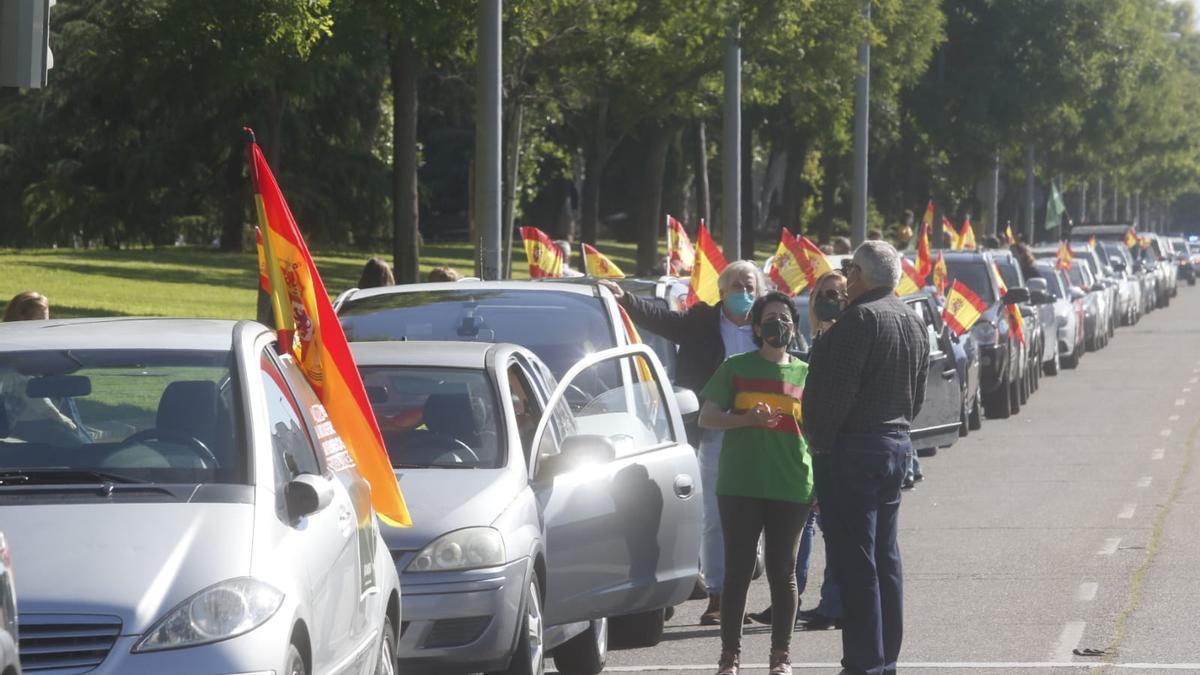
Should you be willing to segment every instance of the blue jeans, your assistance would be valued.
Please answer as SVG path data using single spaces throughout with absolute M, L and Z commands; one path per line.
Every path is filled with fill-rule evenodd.
M 910 448 L 906 455 L 905 468 L 905 482 L 914 482 L 917 477 L 923 476 L 919 458 L 915 449 Z
M 836 619 L 842 618 L 843 614 L 841 592 L 836 578 L 833 546 L 824 518 L 817 508 L 814 513 L 815 522 L 821 529 L 825 547 L 825 564 L 819 602 L 814 611 L 824 617 Z M 813 455 L 814 478 L 819 502 L 821 491 L 828 492 L 832 490 L 831 479 L 832 459 L 827 455 Z
M 817 517 L 815 510 L 811 510 L 801 532 L 801 536 L 798 555 L 796 561 L 795 570 L 798 595 L 802 595 L 806 589 L 810 566 L 815 524 Z
M 833 487 L 821 496 L 821 510 L 833 545 L 837 578 L 842 591 L 844 614 L 842 623 L 843 655 L 842 666 L 849 675 L 891 675 L 895 673 L 903 634 L 902 569 L 897 533 L 901 488 L 905 474 L 906 455 L 912 448 L 907 434 L 894 432 L 871 434 L 841 434 L 835 445 L 830 483 Z
M 709 595 L 721 594 L 725 573 L 724 543 L 716 489 L 721 448 L 723 441 L 723 432 L 702 428 L 698 456 L 703 507 L 701 546 L 701 568 Z

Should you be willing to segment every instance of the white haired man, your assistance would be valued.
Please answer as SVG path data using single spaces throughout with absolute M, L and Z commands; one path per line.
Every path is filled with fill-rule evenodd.
M 897 536 L 898 511 L 907 453 L 913 449 L 907 433 L 923 402 L 929 355 L 928 339 L 922 321 L 894 294 L 901 272 L 898 252 L 885 241 L 866 241 L 856 249 L 848 269 L 847 295 L 850 302 L 833 327 L 814 343 L 803 398 L 805 432 L 812 452 L 823 460 L 813 463 L 824 525 L 834 553 L 835 574 L 843 595 L 843 673 L 850 675 L 894 675 L 902 639 L 902 572 Z
M 660 305 L 626 293 L 616 283 L 601 281 L 615 296 L 635 324 L 676 343 L 679 347 L 676 370 L 676 384 L 699 393 L 727 357 L 757 350 L 750 315 L 754 301 L 766 293 L 767 285 L 761 272 L 752 262 L 741 260 L 729 264 L 717 278 L 721 301 L 714 307 L 700 302 L 682 312 L 670 310 Z M 704 508 L 701 561 L 709 603 L 700 620 L 701 625 L 717 625 L 720 620 L 720 598 L 725 576 L 724 543 L 715 491 L 723 434 L 722 430 L 691 430 L 691 443 L 698 446 Z

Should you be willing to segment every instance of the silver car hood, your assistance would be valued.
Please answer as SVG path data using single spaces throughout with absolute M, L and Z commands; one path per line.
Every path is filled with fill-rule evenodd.
M 396 473 L 414 524 L 409 528 L 381 527 L 383 536 L 390 550 L 419 550 L 442 534 L 467 527 L 491 525 L 527 484 L 520 475 L 506 469 L 399 469 Z
M 0 507 L 0 527 L 8 539 L 18 583 L 17 593 L 19 613 L 113 614 L 122 620 L 122 634 L 140 634 L 180 602 L 215 582 L 250 574 L 253 504 L 169 503 L 158 502 L 12 506 Z

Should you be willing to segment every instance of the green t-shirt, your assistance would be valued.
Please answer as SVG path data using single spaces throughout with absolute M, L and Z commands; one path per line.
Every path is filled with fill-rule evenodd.
M 793 357 L 789 364 L 770 363 L 756 351 L 730 357 L 721 364 L 701 393 L 702 397 L 727 411 L 743 412 L 762 402 L 784 415 L 775 428 L 747 427 L 727 429 L 724 433 L 716 491 L 718 495 L 751 497 L 809 503 L 813 501 L 813 484 L 811 460 L 802 431 L 801 399 L 808 368 L 807 364 Z

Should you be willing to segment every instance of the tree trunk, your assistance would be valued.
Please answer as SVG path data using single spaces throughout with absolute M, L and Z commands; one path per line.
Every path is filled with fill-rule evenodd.
M 696 168 L 697 209 L 700 219 L 706 223 L 711 223 L 711 194 L 708 173 L 707 145 L 706 134 L 706 124 L 704 120 L 699 120 L 697 125 Z
M 829 152 L 822 159 L 823 180 L 822 185 L 822 209 L 818 224 L 818 238 L 820 243 L 828 243 L 832 235 L 833 229 L 833 221 L 836 215 L 837 201 L 840 183 L 841 157 L 835 153 Z
M 753 159 L 754 153 L 753 136 L 753 124 L 748 119 L 744 119 L 741 131 L 741 226 L 741 237 L 740 246 L 742 258 L 750 260 L 754 259 L 754 252 L 755 230 L 757 223 L 756 195 L 753 186 Z
M 394 182 L 393 199 L 394 223 L 393 251 L 394 275 L 398 283 L 414 283 L 419 281 L 419 207 L 417 165 L 417 122 L 418 116 L 417 53 L 412 39 L 402 34 L 392 46 L 391 71 L 394 128 L 393 133 L 394 142 L 393 171 Z
M 241 251 L 244 223 L 245 205 L 247 201 L 247 180 L 242 172 L 246 161 L 246 154 L 244 150 L 244 141 L 239 136 L 227 162 L 225 175 L 227 190 L 222 211 L 222 231 L 220 239 L 220 250 L 225 251 Z
M 687 209 L 687 185 L 688 181 L 686 164 L 682 141 L 684 134 L 677 130 L 671 135 L 664 174 L 664 181 L 663 212 L 681 218 L 685 222 L 691 219 Z M 660 218 L 656 226 L 665 229 L 665 218 Z
M 787 164 L 784 177 L 782 211 L 780 218 L 782 228 L 787 226 L 795 235 L 803 232 L 801 220 L 804 201 L 808 194 L 808 188 L 804 180 L 804 170 L 808 157 L 809 149 L 806 137 L 800 132 L 793 130 L 787 134 Z
M 524 106 L 517 97 L 513 97 L 511 113 L 505 136 L 506 164 L 505 189 L 502 197 L 503 203 L 504 245 L 505 249 L 504 278 L 512 278 L 513 241 L 515 222 L 515 207 L 520 156 Z
M 585 167 L 583 187 L 581 199 L 581 240 L 595 246 L 598 236 L 600 212 L 599 208 L 601 185 L 603 173 L 612 152 L 611 144 L 606 141 L 607 135 L 608 98 L 603 96 L 595 102 L 594 119 L 594 126 L 591 131 L 592 139 L 585 149 Z
M 640 274 L 654 267 L 658 260 L 659 225 L 663 220 L 662 208 L 663 180 L 667 154 L 673 134 L 670 128 L 658 128 L 651 131 L 643 165 L 644 171 L 636 207 L 637 248 L 637 266 L 636 273 Z

